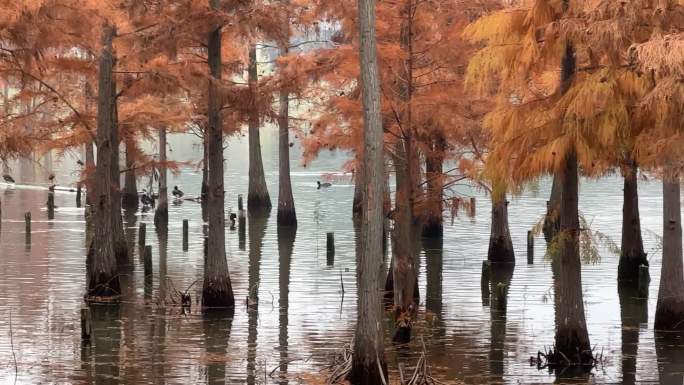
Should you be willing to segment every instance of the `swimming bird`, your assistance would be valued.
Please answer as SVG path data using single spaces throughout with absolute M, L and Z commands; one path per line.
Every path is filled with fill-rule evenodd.
M 184 193 L 177 187 L 179 186 L 174 186 L 172 193 L 173 196 L 179 199 L 183 197 L 184 195 Z
M 8 183 L 15 183 L 15 181 L 10 175 L 6 174 L 4 174 L 3 177 L 4 181 Z
M 319 181 L 317 181 L 317 185 L 318 185 L 317 189 L 326 188 L 331 187 L 332 185 L 332 184 L 327 182 L 323 183 L 322 183 Z
M 237 215 L 234 213 L 230 213 L 229 217 L 230 221 L 230 230 L 235 230 L 235 226 Z
M 141 203 L 146 206 L 154 204 L 153 203 L 152 199 L 149 195 L 145 189 L 143 189 L 140 199 Z
M 77 164 L 81 166 L 84 166 L 83 160 L 82 162 L 79 158 L 79 160 L 77 160 Z

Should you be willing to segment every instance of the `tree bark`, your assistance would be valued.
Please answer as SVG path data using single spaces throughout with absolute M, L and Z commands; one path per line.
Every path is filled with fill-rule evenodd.
M 226 258 L 225 247 L 224 180 L 223 137 L 222 127 L 221 106 L 219 100 L 217 85 L 221 78 L 221 26 L 214 26 L 208 36 L 208 61 L 211 77 L 209 84 L 208 97 L 208 225 L 207 253 L 202 294 L 203 307 L 207 308 L 216 307 L 226 307 L 233 308 L 235 302 Z M 213 10 L 218 8 L 219 0 L 209 0 Z
M 504 193 L 501 197 L 496 197 L 492 194 L 492 209 L 491 230 L 488 253 L 488 260 L 494 263 L 504 263 L 515 264 L 515 258 L 514 251 L 509 229 L 508 216 L 508 202 Z
M 159 200 L 156 208 L 154 220 L 156 227 L 166 228 L 168 225 L 168 197 L 167 174 L 167 155 L 166 157 L 167 143 L 166 136 L 167 132 L 166 127 L 159 128 L 159 160 L 160 164 L 159 173 L 159 184 L 158 188 L 159 194 Z
M 364 182 L 363 175 L 363 166 L 360 159 L 357 159 L 357 165 L 354 174 L 355 189 L 354 190 L 353 202 L 352 211 L 355 218 L 361 215 L 363 210 L 362 203 L 363 205 L 363 186 Z
M 112 151 L 111 152 L 111 169 L 112 201 L 112 229 L 114 240 L 114 250 L 117 261 L 125 263 L 128 263 L 128 252 L 123 225 L 120 182 L 121 176 L 119 163 L 120 159 L 120 145 L 118 121 L 118 102 L 116 96 L 116 83 L 113 78 L 112 83 L 112 94 L 111 99 L 113 104 L 112 109 L 112 116 L 111 120 L 112 128 L 110 131 Z
M 129 132 L 129 136 L 124 139 L 125 147 L 125 168 L 126 166 L 124 190 L 122 201 L 123 208 L 133 209 L 138 207 L 139 203 L 137 188 L 137 184 L 135 172 L 135 164 L 133 155 L 135 152 L 135 143 L 133 138 L 131 138 Z
M 99 63 L 97 129 L 97 140 L 98 144 L 96 176 L 94 186 L 93 200 L 94 206 L 94 235 L 86 258 L 87 286 L 86 301 L 110 300 L 118 298 L 121 292 L 114 247 L 112 228 L 112 193 L 111 176 L 112 146 L 110 132 L 112 128 L 113 105 L 112 96 L 113 84 L 112 73 L 114 62 L 112 47 L 112 42 L 115 31 L 112 26 L 104 25 L 102 35 L 103 47 Z
M 654 329 L 659 330 L 673 330 L 684 331 L 684 268 L 682 258 L 682 236 L 680 192 L 680 182 L 679 175 L 667 169 L 666 174 L 663 178 L 663 244 L 661 277 L 655 316 Z
M 649 264 L 644 251 L 640 223 L 638 196 L 637 175 L 638 169 L 635 162 L 630 161 L 628 169 L 624 171 L 624 189 L 622 233 L 621 251 L 618 269 L 618 281 L 622 283 L 628 282 L 635 288 L 638 282 L 639 268 L 641 264 L 648 266 Z
M 259 114 L 257 102 L 258 94 L 258 83 L 257 60 L 256 48 L 253 44 L 249 50 L 249 65 L 248 72 L 249 82 L 252 98 L 252 106 L 248 120 L 249 138 L 249 175 L 247 204 L 249 212 L 269 210 L 272 207 L 265 179 L 261 150 L 259 126 Z
M 446 149 L 446 144 L 444 139 L 440 137 L 431 142 L 431 149 L 426 155 L 425 160 L 425 164 L 427 187 L 427 193 L 425 217 L 423 223 L 423 236 L 431 238 L 434 237 L 441 237 L 443 234 L 443 186 L 444 182 L 443 175 L 443 166 L 444 152 Z
M 357 318 L 352 365 L 348 380 L 354 385 L 379 385 L 385 382 L 387 370 L 384 355 L 383 313 L 381 303 L 382 247 L 383 219 L 383 178 L 384 174 L 383 141 L 380 100 L 380 90 L 375 33 L 375 0 L 358 0 L 361 80 L 364 123 L 364 153 L 363 162 L 365 181 L 363 196 L 363 205 L 360 255 L 358 256 L 357 269 L 358 294 L 357 299 Z
M 415 262 L 413 256 L 413 217 L 411 207 L 411 181 L 406 158 L 406 151 L 403 142 L 399 141 L 396 145 L 394 160 L 395 167 L 396 185 L 394 220 L 394 227 L 392 237 L 392 245 L 393 259 L 392 264 L 393 288 L 395 311 L 395 332 L 393 340 L 399 343 L 406 343 L 410 341 L 412 320 L 416 308 L 414 300 L 416 277 Z
M 297 221 L 290 176 L 290 165 L 289 150 L 290 146 L 289 139 L 289 92 L 285 89 L 281 89 L 279 97 L 279 114 L 278 118 L 279 134 L 279 187 L 278 204 L 277 221 L 280 226 L 297 226 Z M 288 38 L 287 43 L 281 46 L 281 55 L 287 55 L 289 47 L 289 15 L 286 29 Z
M 592 364 L 592 353 L 586 324 L 582 291 L 581 266 L 579 251 L 578 182 L 578 166 L 575 152 L 571 151 L 567 156 L 564 162 L 564 168 L 561 172 L 562 184 L 562 196 L 560 210 L 560 231 L 558 236 L 559 252 L 557 256 L 558 276 L 554 288 L 556 295 L 556 322 L 555 345 L 556 350 L 562 352 L 572 363 L 581 364 Z
M 547 210 L 543 225 L 543 232 L 546 242 L 550 243 L 559 231 L 559 225 L 561 190 L 561 178 L 555 174 L 553 177 L 552 188 L 550 198 L 547 204 Z

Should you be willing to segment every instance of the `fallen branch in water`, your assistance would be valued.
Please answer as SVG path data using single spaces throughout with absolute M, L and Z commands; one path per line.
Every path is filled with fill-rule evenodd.
M 404 382 L 403 366 L 399 367 L 402 384 L 407 385 L 434 385 L 441 384 L 441 382 L 432 377 L 429 367 L 427 357 L 425 344 L 423 339 L 421 336 L 422 350 L 421 355 L 408 382 Z
M 309 356 L 309 357 L 305 359 L 299 358 L 295 358 L 287 360 L 281 363 L 277 366 L 269 373 L 269 377 L 273 377 L 274 372 L 283 366 L 289 364 L 293 362 L 300 361 L 308 362 L 313 356 Z
M 342 350 L 336 353 L 333 359 L 333 363 L 329 367 L 332 371 L 332 372 L 326 384 L 335 384 L 340 383 L 345 380 L 348 376 L 352 368 L 353 358 L 352 344 L 346 344 L 342 349 Z

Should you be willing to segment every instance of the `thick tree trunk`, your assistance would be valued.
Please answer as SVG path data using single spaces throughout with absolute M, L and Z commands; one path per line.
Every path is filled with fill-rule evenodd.
M 167 174 L 167 164 L 166 166 L 167 158 L 166 153 L 167 145 L 166 136 L 167 132 L 165 127 L 159 128 L 159 160 L 160 164 L 159 173 L 159 184 L 158 188 L 159 194 L 159 200 L 156 208 L 154 220 L 156 227 L 166 228 L 168 225 L 168 197 Z
M 216 82 L 220 81 L 222 68 L 221 63 L 221 28 L 217 26 L 209 33 L 208 42 L 208 59 L 209 67 L 212 78 L 209 84 L 208 99 L 208 202 L 208 234 L 207 249 L 202 296 L 203 307 L 234 307 L 235 302 L 226 258 L 225 245 L 224 181 L 223 136 L 222 130 L 221 107 Z M 218 9 L 218 0 L 209 0 L 212 8 Z
M 431 145 L 431 150 L 426 154 L 425 161 L 426 178 L 427 182 L 427 191 L 425 217 L 423 223 L 423 237 L 441 237 L 443 234 L 443 186 L 444 182 L 443 175 L 443 166 L 444 152 L 446 148 L 445 142 L 443 138 L 437 138 Z
M 113 105 L 112 96 L 113 84 L 112 73 L 114 62 L 112 47 L 112 41 L 115 31 L 111 26 L 107 25 L 103 28 L 103 47 L 99 63 L 97 129 L 97 140 L 98 144 L 96 173 L 93 196 L 94 210 L 94 235 L 86 258 L 87 286 L 86 301 L 92 301 L 109 300 L 118 298 L 121 292 L 114 249 L 114 243 L 112 229 L 112 194 L 111 175 L 112 147 L 110 131 L 112 127 Z
M 363 195 L 363 204 L 361 240 L 361 249 L 357 264 L 357 322 L 354 343 L 353 359 L 349 380 L 353 385 L 379 385 L 388 381 L 384 352 L 383 314 L 381 304 L 381 289 L 380 285 L 383 265 L 382 256 L 383 210 L 383 178 L 384 174 L 383 141 L 380 100 L 380 89 L 375 36 L 375 0 L 358 0 L 360 43 L 360 58 L 364 127 L 364 153 L 363 162 L 365 181 Z
M 122 200 L 122 204 L 124 208 L 132 209 L 138 207 L 139 203 L 137 188 L 137 184 L 135 172 L 135 164 L 134 160 L 135 146 L 134 138 L 128 137 L 124 139 L 125 147 L 125 164 L 126 170 L 125 174 L 124 189 Z
M 682 236 L 680 192 L 679 175 L 668 171 L 663 179 L 663 241 L 661 277 L 655 316 L 654 329 L 659 330 L 673 330 L 684 331 L 684 268 L 682 258 Z
M 112 128 L 110 132 L 112 150 L 111 153 L 111 161 L 112 209 L 112 228 L 114 243 L 114 250 L 117 261 L 124 263 L 128 263 L 128 251 L 123 226 L 122 209 L 121 205 L 120 170 L 119 162 L 120 158 L 120 146 L 118 122 L 118 103 L 116 97 L 116 82 L 112 79 L 112 116 L 111 120 L 112 124 Z
M 392 269 L 396 327 L 393 341 L 400 343 L 406 343 L 410 341 L 412 320 L 416 309 L 414 299 L 416 280 L 415 262 L 413 256 L 413 217 L 411 207 L 411 181 L 406 160 L 406 151 L 402 142 L 398 142 L 396 146 L 396 154 L 394 158 L 396 177 L 396 185 L 394 223 L 392 238 L 392 250 L 393 254 Z
M 492 195 L 492 207 L 491 230 L 488 253 L 488 260 L 494 263 L 506 263 L 515 264 L 515 258 L 512 241 L 510 234 L 508 220 L 508 202 L 504 193 L 503 196 L 496 198 Z
M 279 125 L 279 190 L 277 220 L 278 224 L 284 226 L 297 226 L 297 221 L 295 207 L 291 183 L 290 174 L 289 143 L 289 94 L 286 90 L 281 90 L 280 95 L 280 106 L 278 123 Z
M 578 182 L 578 168 L 576 155 L 573 151 L 568 154 L 564 163 L 564 168 L 560 175 L 562 179 L 562 195 L 560 213 L 559 252 L 557 256 L 558 276 L 554 288 L 556 295 L 556 322 L 555 345 L 556 350 L 564 354 L 572 363 L 591 365 L 593 361 L 590 342 L 586 324 L 582 291 L 581 266 L 579 251 Z
M 261 150 L 259 126 L 259 113 L 257 109 L 258 80 L 256 47 L 252 45 L 249 50 L 249 66 L 248 70 L 249 84 L 252 96 L 252 107 L 248 121 L 249 137 L 249 175 L 247 204 L 249 212 L 269 210 L 272 207 L 265 179 Z
M 621 253 L 618 268 L 618 282 L 629 282 L 631 286 L 636 287 L 638 282 L 639 268 L 640 265 L 649 265 L 643 245 L 640 223 L 638 196 L 637 176 L 638 168 L 634 162 L 630 162 L 629 167 L 624 173 L 624 189 L 622 233 Z

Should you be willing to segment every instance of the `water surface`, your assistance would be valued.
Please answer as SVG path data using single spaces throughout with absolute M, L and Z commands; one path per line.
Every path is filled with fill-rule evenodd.
M 275 208 L 268 217 L 248 217 L 245 232 L 227 230 L 227 253 L 237 305 L 233 316 L 203 317 L 195 305 L 189 315 L 161 300 L 177 290 L 190 292 L 196 306 L 203 272 L 202 215 L 198 204 L 190 202 L 170 206 L 168 234 L 155 234 L 152 213 L 125 213 L 132 268 L 122 270 L 123 302 L 118 306 L 93 307 L 94 337 L 89 347 L 80 343 L 80 319 L 85 283 L 85 222 L 83 209 L 75 208 L 75 193 L 57 192 L 55 218 L 48 221 L 45 190 L 1 187 L 2 219 L 0 242 L 0 380 L 14 382 L 14 356 L 17 363 L 17 383 L 134 383 L 138 384 L 239 383 L 310 383 L 322 378 L 334 352 L 351 342 L 356 318 L 355 241 L 350 209 L 354 186 L 348 178 L 337 175 L 331 188 L 317 191 L 315 181 L 338 174 L 347 159 L 344 153 L 327 152 L 306 168 L 299 163 L 297 145 L 292 150 L 292 180 L 299 224 L 296 234 L 277 230 Z M 526 233 L 543 215 L 550 186 L 546 180 L 511 199 L 509 217 L 517 261 L 514 272 L 498 276 L 499 282 L 510 282 L 505 312 L 482 298 L 480 274 L 489 239 L 490 203 L 480 191 L 460 187 L 460 192 L 477 196 L 477 217 L 447 220 L 443 242 L 424 242 L 420 257 L 420 313 L 412 346 L 396 350 L 388 346 L 389 365 L 396 370 L 398 361 L 414 365 L 424 340 L 433 375 L 444 382 L 487 383 L 552 383 L 556 375 L 529 365 L 529 357 L 554 342 L 553 282 L 550 262 L 544 259 L 544 239 L 536 239 L 534 265 L 526 264 Z M 683 354 L 676 343 L 665 344 L 654 338 L 653 323 L 661 261 L 657 234 L 661 233 L 661 190 L 659 182 L 642 182 L 639 191 L 645 246 L 649 253 L 652 279 L 649 300 L 639 302 L 627 295 L 620 301 L 616 281 L 618 257 L 601 248 L 601 262 L 583 265 L 582 279 L 588 327 L 592 345 L 606 357 L 602 365 L 580 380 L 603 383 L 646 382 L 681 383 Z M 622 182 L 615 176 L 595 181 L 582 180 L 580 208 L 593 228 L 620 242 Z M 247 193 L 247 137 L 231 138 L 226 153 L 226 211 L 236 211 L 237 195 Z M 20 161 L 11 170 L 19 183 L 45 184 L 48 171 L 55 171 L 59 184 L 69 184 L 75 179 L 73 154 L 63 159 Z M 277 203 L 277 135 L 269 129 L 262 133 L 264 164 L 272 202 Z M 192 136 L 177 135 L 170 137 L 171 159 L 187 162 L 201 158 L 201 146 L 191 145 Z M 153 279 L 146 283 L 137 243 L 137 225 L 147 223 L 147 244 L 153 247 Z M 199 195 L 201 172 L 189 165 L 170 178 L 170 186 L 179 185 L 189 195 Z M 337 251 L 333 261 L 326 258 L 325 235 L 334 231 Z M 181 220 L 190 219 L 189 251 L 182 251 Z M 24 212 L 31 211 L 33 218 L 30 242 L 24 235 Z M 245 301 L 250 289 L 259 296 L 258 306 L 247 307 Z

